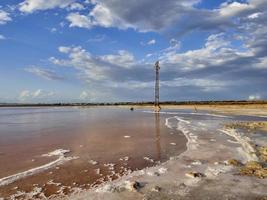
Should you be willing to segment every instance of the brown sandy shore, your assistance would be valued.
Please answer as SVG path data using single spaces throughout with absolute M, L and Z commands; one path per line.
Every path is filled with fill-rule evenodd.
M 267 150 L 266 149 L 267 143 L 266 138 L 260 138 L 265 146 L 259 149 L 251 137 L 245 136 L 236 130 L 237 127 L 229 127 L 225 126 L 223 130 L 218 130 L 222 133 L 217 134 L 207 131 L 201 132 L 201 134 L 195 134 L 186 130 L 187 124 L 181 120 L 179 123 L 184 125 L 182 130 L 188 141 L 187 145 L 188 149 L 182 154 L 158 166 L 134 172 L 129 175 L 91 190 L 79 192 L 65 199 L 76 199 L 80 200 L 85 199 L 121 200 L 126 199 L 133 200 L 137 199 L 144 200 L 154 200 L 189 199 L 240 199 L 267 200 L 267 175 L 266 160 L 262 159 L 262 155 L 266 157 Z M 191 105 L 189 106 L 162 106 L 163 108 L 182 109 L 208 110 L 213 113 L 234 115 L 267 116 L 267 105 L 235 105 L 231 106 L 227 105 L 213 106 L 207 105 L 197 106 Z M 257 124 L 254 129 L 266 130 L 266 122 L 263 121 L 258 128 Z M 242 122 L 238 128 L 248 129 L 248 126 L 242 126 Z M 225 141 L 225 137 L 226 135 L 229 139 Z

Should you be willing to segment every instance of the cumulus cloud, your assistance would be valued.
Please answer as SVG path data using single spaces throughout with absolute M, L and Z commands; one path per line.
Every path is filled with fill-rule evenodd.
M 5 11 L 0 9 L 0 25 L 6 24 L 8 22 L 12 20 L 9 13 Z
M 87 80 L 103 80 L 107 79 L 109 74 L 113 71 L 125 69 L 133 67 L 135 61 L 133 55 L 127 51 L 123 50 L 118 51 L 116 54 L 111 54 L 100 56 L 92 56 L 91 53 L 79 46 L 75 47 L 67 47 L 62 46 L 58 49 L 62 53 L 67 54 L 69 59 L 59 59 L 52 57 L 50 59 L 51 62 L 57 65 L 69 66 L 74 67 L 80 71 L 83 77 L 86 77 Z
M 41 89 L 37 89 L 36 91 L 25 90 L 21 91 L 21 93 L 19 95 L 19 100 L 22 101 L 30 101 L 38 99 L 44 99 L 49 98 L 55 95 L 55 93 L 53 92 L 48 92 Z
M 164 1 L 163 5 L 161 1 L 150 0 L 139 2 L 141 1 L 129 1 L 117 0 L 113 1 L 103 0 L 95 0 L 90 4 L 93 4 L 93 8 L 88 15 L 84 15 L 77 13 L 71 13 L 67 18 L 70 22 L 72 27 L 76 26 L 79 27 L 90 28 L 93 26 L 112 27 L 116 27 L 122 29 L 133 28 L 142 31 L 155 31 L 162 30 L 171 25 L 178 19 L 181 17 L 181 13 L 186 12 L 194 7 L 191 7 L 198 3 L 198 0 L 182 0 L 178 1 L 168 0 Z M 79 23 L 80 20 L 86 21 L 88 23 Z M 73 16 L 75 16 L 76 20 L 73 20 Z
M 72 27 L 87 28 L 91 28 L 93 25 L 92 21 L 91 20 L 91 19 L 84 15 L 82 15 L 78 13 L 70 13 L 66 18 L 70 23 L 70 25 L 68 26 Z
M 258 17 L 266 5 L 266 1 L 260 0 L 252 0 L 245 2 L 228 1 L 223 3 L 217 8 L 211 10 L 209 9 L 201 9 L 196 6 L 200 1 L 196 0 L 182 0 L 178 1 L 168 0 L 164 1 L 164 4 L 159 0 L 136 1 L 132 0 L 128 1 L 120 0 L 116 0 L 112 1 L 108 0 L 96 0 L 90 3 L 93 7 L 87 15 L 78 13 L 70 13 L 67 18 L 71 27 L 90 28 L 96 26 L 107 27 L 115 27 L 122 29 L 132 28 L 141 32 L 152 31 L 159 32 L 170 29 L 180 35 L 196 30 L 203 30 L 201 31 L 214 30 L 221 31 L 230 28 L 237 28 L 241 18 L 246 17 L 250 19 L 254 19 Z
M 74 5 L 72 7 L 77 7 L 77 5 L 75 6 L 75 4 L 71 4 L 76 0 L 25 0 L 19 4 L 19 9 L 21 12 L 28 13 L 32 13 L 39 10 L 44 10 L 58 8 L 65 8 L 70 5 Z
M 35 75 L 48 80 L 63 80 L 64 78 L 58 75 L 53 71 L 45 69 L 38 67 L 28 67 L 30 68 L 26 68 L 25 71 L 29 72 Z

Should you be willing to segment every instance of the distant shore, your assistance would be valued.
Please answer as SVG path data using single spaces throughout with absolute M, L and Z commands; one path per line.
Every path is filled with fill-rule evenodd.
M 149 107 L 154 105 L 154 102 L 113 102 L 109 103 L 0 103 L 0 107 L 61 107 L 76 106 L 80 107 L 91 106 L 143 106 L 147 106 Z M 206 106 L 231 105 L 267 105 L 267 100 L 251 101 L 241 100 L 239 101 L 165 101 L 160 103 L 161 107 L 172 106 L 195 106 L 193 105 L 200 106 Z

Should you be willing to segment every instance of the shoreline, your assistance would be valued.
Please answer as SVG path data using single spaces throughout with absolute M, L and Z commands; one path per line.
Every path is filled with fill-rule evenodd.
M 232 121 L 234 115 L 230 112 L 237 109 L 236 107 L 227 108 L 229 112 L 221 112 L 218 110 L 207 109 L 203 106 L 203 111 L 209 112 L 191 112 L 191 113 L 171 111 L 164 111 L 160 112 L 161 116 L 165 119 L 165 126 L 169 128 L 174 128 L 182 133 L 185 137 L 187 141 L 185 151 L 175 156 L 164 162 L 151 167 L 147 167 L 141 170 L 134 171 L 115 180 L 106 182 L 90 189 L 82 189 L 78 187 L 74 188 L 74 192 L 68 196 L 52 196 L 47 199 L 65 200 L 69 199 L 78 200 L 86 199 L 121 200 L 125 199 L 134 200 L 151 200 L 187 199 L 187 200 L 212 198 L 213 199 L 228 199 L 229 195 L 234 199 L 257 200 L 266 196 L 265 188 L 267 187 L 267 180 L 254 177 L 237 175 L 239 168 L 230 164 L 229 160 L 237 160 L 244 164 L 250 161 L 258 161 L 259 159 L 254 146 L 254 141 L 235 129 L 229 128 L 222 126 L 226 122 Z M 259 116 L 259 110 L 256 108 L 248 108 L 253 110 L 252 116 Z M 246 114 L 247 110 L 243 108 L 235 115 Z M 260 110 L 260 115 L 267 115 L 267 110 Z M 36 188 L 35 194 L 39 192 L 41 194 L 41 188 Z M 143 111 L 153 114 L 153 111 Z M 194 116 L 192 119 L 188 115 Z M 34 196 L 29 196 L 29 200 Z
M 157 166 L 136 171 L 125 177 L 103 185 L 95 189 L 90 189 L 89 191 L 79 192 L 63 199 L 75 199 L 79 200 L 88 198 L 93 199 L 98 199 L 98 198 L 111 200 L 122 199 L 174 199 L 203 199 L 208 198 L 215 199 L 228 199 L 228 195 L 236 197 L 233 199 L 258 199 L 266 197 L 265 189 L 267 185 L 267 180 L 252 177 L 240 176 L 235 175 L 238 169 L 230 164 L 229 160 L 233 158 L 239 160 L 243 163 L 254 161 L 259 159 L 255 152 L 255 150 L 250 144 L 252 140 L 233 130 L 228 129 L 218 130 L 222 132 L 215 136 L 209 133 L 205 133 L 204 139 L 186 129 L 186 124 L 190 125 L 190 122 L 178 117 L 177 129 L 183 132 L 188 141 L 186 151 Z M 145 185 L 137 189 L 133 188 L 136 182 Z M 211 138 L 208 142 L 206 138 L 208 135 L 216 138 Z M 235 144 L 230 143 L 228 140 L 235 140 Z M 216 145 L 220 137 L 224 138 Z M 157 176 L 159 171 L 165 171 Z M 216 149 L 216 152 L 212 152 L 211 149 Z M 219 192 L 222 196 L 218 197 Z M 257 184 L 257 189 L 254 188 Z M 202 194 L 199 195 L 200 190 Z

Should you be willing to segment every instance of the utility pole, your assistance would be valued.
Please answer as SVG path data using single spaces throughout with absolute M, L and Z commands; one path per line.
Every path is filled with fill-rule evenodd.
M 159 104 L 159 94 L 160 96 L 159 91 L 159 73 L 160 67 L 159 62 L 158 60 L 155 64 L 156 77 L 155 84 L 155 95 L 154 110 L 155 112 L 159 112 L 161 109 L 160 105 Z

